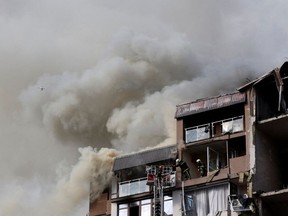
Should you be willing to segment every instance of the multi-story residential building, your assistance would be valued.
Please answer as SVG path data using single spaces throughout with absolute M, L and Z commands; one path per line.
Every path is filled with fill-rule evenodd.
M 147 167 L 152 169 L 161 165 L 169 169 L 169 180 L 170 184 L 164 185 L 163 201 L 163 205 L 166 215 L 175 215 L 173 211 L 173 199 L 172 195 L 176 182 L 176 176 L 175 167 L 171 166 L 174 162 L 177 156 L 177 149 L 176 145 L 154 149 L 122 156 L 115 159 L 113 169 L 115 174 L 111 186 L 109 196 L 108 193 L 98 199 L 94 203 L 90 204 L 90 216 L 107 215 L 115 215 L 124 216 L 151 215 L 153 210 L 153 199 L 154 201 L 153 185 L 149 184 L 147 177 Z M 164 169 L 162 173 L 166 172 Z
M 287 215 L 288 209 L 288 118 L 287 112 L 288 92 L 288 63 L 284 63 L 280 69 L 277 68 L 257 79 L 239 88 L 233 93 L 198 100 L 177 106 L 175 116 L 177 127 L 176 136 L 176 145 L 145 151 L 116 158 L 114 164 L 113 170 L 115 174 L 109 192 L 105 193 L 94 203 L 90 204 L 90 216 L 102 215 L 123 216 L 143 216 L 156 215 L 154 205 L 157 209 L 157 199 L 163 199 L 161 205 L 162 215 L 212 216 L 219 215 L 250 215 L 269 216 L 273 214 L 278 216 Z M 155 198 L 155 187 L 159 168 L 166 169 L 159 178 L 163 183 L 163 195 Z M 184 178 L 181 168 L 175 165 L 176 157 L 186 162 L 190 170 L 190 178 Z M 155 170 L 153 178 L 149 175 L 153 169 Z

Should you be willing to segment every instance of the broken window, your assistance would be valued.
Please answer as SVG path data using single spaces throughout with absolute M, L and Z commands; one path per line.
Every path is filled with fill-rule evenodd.
M 269 118 L 276 117 L 282 114 L 287 114 L 287 102 L 288 97 L 287 80 L 287 62 L 281 67 L 280 72 L 276 69 L 266 76 L 265 79 L 259 80 L 255 86 L 257 94 L 257 117 L 259 121 Z
M 259 121 L 269 118 L 273 117 L 278 116 L 278 91 L 274 82 L 273 84 L 272 81 L 268 82 L 268 80 L 264 83 L 260 84 L 257 88 L 257 116 Z

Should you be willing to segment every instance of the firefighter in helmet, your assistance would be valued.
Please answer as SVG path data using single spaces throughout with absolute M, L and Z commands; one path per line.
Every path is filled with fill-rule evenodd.
M 207 175 L 207 170 L 205 164 L 199 159 L 196 160 L 198 170 L 199 172 L 201 177 L 203 177 Z
M 178 165 L 181 169 L 182 177 L 183 175 L 184 179 L 189 179 L 191 178 L 190 173 L 190 169 L 185 161 L 178 159 L 176 159 L 176 167 L 178 167 Z

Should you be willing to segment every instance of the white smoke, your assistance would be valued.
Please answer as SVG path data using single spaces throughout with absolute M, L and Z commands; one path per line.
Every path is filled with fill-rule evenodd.
M 14 0 L 0 2 L 0 77 L 0 135 L 1 139 L 0 152 L 0 203 L 1 215 L 44 215 L 51 209 L 50 215 L 79 215 L 87 213 L 88 198 L 89 194 L 88 185 L 91 170 L 99 186 L 92 194 L 94 198 L 105 186 L 106 182 L 102 182 L 103 172 L 110 174 L 113 157 L 117 155 L 115 149 L 128 152 L 158 145 L 174 144 L 176 140 L 174 113 L 176 105 L 199 98 L 216 95 L 234 90 L 244 83 L 282 64 L 287 58 L 287 39 L 288 31 L 285 24 L 285 1 L 237 2 L 230 3 L 223 0 L 208 3 L 198 0 L 178 2 L 172 1 L 149 1 L 137 2 L 126 0 L 117 3 L 109 0 L 101 1 L 75 1 Z M 61 166 L 63 173 L 56 175 Z M 97 147 L 97 151 L 84 146 Z M 79 158 L 78 147 L 82 147 Z

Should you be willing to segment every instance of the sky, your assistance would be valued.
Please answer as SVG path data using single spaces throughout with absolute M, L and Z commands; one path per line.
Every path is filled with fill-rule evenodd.
M 285 0 L 268 1 L 232 1 L 223 0 L 208 2 L 197 0 L 174 1 L 170 0 L 137 1 L 125 0 L 118 2 L 110 0 L 85 0 L 81 1 L 71 0 L 12 0 L 8 1 L 0 0 L 0 190 L 0 215 L 38 215 L 73 216 L 84 215 L 88 212 L 89 198 L 89 182 L 92 178 L 92 195 L 94 199 L 105 187 L 112 174 L 111 167 L 115 156 L 157 146 L 163 146 L 176 143 L 175 122 L 174 116 L 177 104 L 189 102 L 200 98 L 218 95 L 233 91 L 247 82 L 282 65 L 287 60 L 288 32 L 286 25 L 286 9 L 288 4 Z

